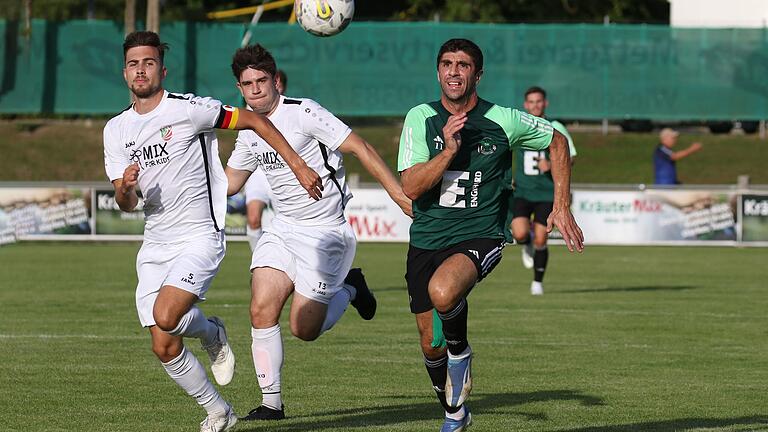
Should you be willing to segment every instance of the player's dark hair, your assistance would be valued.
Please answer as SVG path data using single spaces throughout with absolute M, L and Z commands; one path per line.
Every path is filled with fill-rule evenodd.
M 282 84 L 284 90 L 287 90 L 288 84 L 288 80 L 287 76 L 283 70 L 278 69 L 276 72 L 276 77 L 279 78 L 279 79 Z
M 455 52 L 462 51 L 469 55 L 472 59 L 478 71 L 483 70 L 483 55 L 481 49 L 473 42 L 467 39 L 457 38 L 446 41 L 441 47 L 437 56 L 437 67 L 439 68 L 441 59 L 444 53 L 449 52 Z
M 544 99 L 546 99 L 546 92 L 543 88 L 536 86 L 534 86 L 527 89 L 524 95 L 524 99 L 528 99 L 527 98 L 528 95 L 537 93 L 541 94 Z
M 150 31 L 134 31 L 126 36 L 123 45 L 124 55 L 124 59 L 129 49 L 142 46 L 148 46 L 156 48 L 159 52 L 160 62 L 164 64 L 164 56 L 165 50 L 169 49 L 168 44 L 161 41 L 158 34 Z
M 249 45 L 243 48 L 238 49 L 234 54 L 231 66 L 235 78 L 239 82 L 241 73 L 245 70 L 249 68 L 262 71 L 273 77 L 276 75 L 276 63 L 271 53 L 259 44 L 254 45 Z

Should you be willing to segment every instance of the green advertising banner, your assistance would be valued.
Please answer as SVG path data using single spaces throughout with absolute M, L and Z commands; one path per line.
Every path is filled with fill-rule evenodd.
M 747 242 L 768 242 L 768 194 L 747 194 L 741 196 L 742 241 Z

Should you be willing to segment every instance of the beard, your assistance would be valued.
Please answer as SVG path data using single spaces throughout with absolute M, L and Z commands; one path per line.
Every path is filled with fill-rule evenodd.
M 142 99 L 147 98 L 157 93 L 162 87 L 158 84 L 156 85 L 151 85 L 143 87 L 138 87 L 134 85 L 131 85 L 130 89 L 135 96 Z

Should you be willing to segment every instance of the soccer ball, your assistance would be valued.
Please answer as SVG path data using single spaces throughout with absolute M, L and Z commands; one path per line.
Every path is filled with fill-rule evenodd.
M 297 0 L 296 5 L 296 17 L 299 24 L 304 30 L 314 35 L 322 37 L 332 36 L 341 32 L 349 25 L 352 20 L 354 12 L 354 0 Z

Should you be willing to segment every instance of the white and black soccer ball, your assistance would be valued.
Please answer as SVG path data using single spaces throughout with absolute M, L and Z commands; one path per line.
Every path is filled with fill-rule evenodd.
M 354 13 L 354 0 L 297 0 L 296 5 L 296 17 L 299 24 L 304 30 L 314 35 L 322 37 L 332 36 L 341 32 L 349 25 L 352 20 Z

